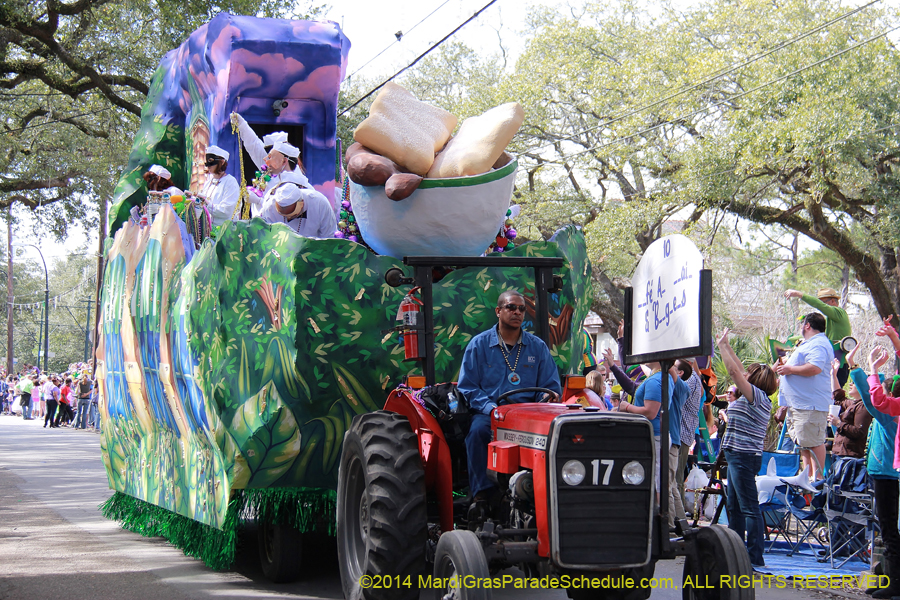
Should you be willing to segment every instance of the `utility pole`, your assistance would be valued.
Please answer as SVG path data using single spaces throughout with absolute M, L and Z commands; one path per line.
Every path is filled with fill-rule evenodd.
M 99 216 L 99 233 L 98 256 L 96 289 L 95 300 L 97 307 L 93 329 L 94 333 L 93 344 L 91 355 L 92 363 L 92 379 L 94 378 L 96 370 L 96 351 L 100 335 L 99 330 L 100 317 L 101 313 L 100 307 L 101 291 L 103 281 L 104 269 L 104 248 L 106 239 L 107 227 L 107 201 L 105 196 L 101 193 L 100 197 Z
M 40 315 L 39 334 L 38 338 L 37 359 L 36 364 L 40 369 L 41 361 L 41 343 L 43 339 L 44 312 L 45 308 L 43 306 Z
M 7 283 L 7 373 L 8 375 L 14 373 L 13 323 L 13 265 L 12 242 L 12 225 L 11 206 L 7 212 L 8 230 L 8 242 L 7 246 L 8 256 Z
M 87 302 L 87 317 L 85 327 L 84 356 L 84 362 L 87 362 L 89 358 L 90 346 L 91 317 L 91 306 L 94 301 L 92 298 L 82 302 Z

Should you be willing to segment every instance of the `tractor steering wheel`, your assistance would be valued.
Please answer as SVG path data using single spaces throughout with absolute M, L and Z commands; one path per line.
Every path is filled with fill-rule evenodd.
M 521 389 L 508 391 L 500 395 L 497 399 L 497 405 L 499 406 L 504 405 L 507 398 L 512 395 L 527 392 L 534 392 L 535 396 L 534 402 L 541 403 L 546 403 L 547 401 L 546 397 L 538 398 L 538 393 L 542 392 L 551 396 L 558 398 L 558 394 L 551 389 L 540 387 L 526 387 Z

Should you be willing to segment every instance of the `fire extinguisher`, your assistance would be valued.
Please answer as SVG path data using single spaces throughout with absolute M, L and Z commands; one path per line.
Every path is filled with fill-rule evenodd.
M 422 358 L 419 353 L 418 332 L 418 318 L 422 302 L 412 295 L 420 288 L 417 287 L 412 289 L 403 299 L 400 304 L 397 319 L 401 321 L 404 328 L 404 332 L 403 337 L 405 360 L 417 360 Z

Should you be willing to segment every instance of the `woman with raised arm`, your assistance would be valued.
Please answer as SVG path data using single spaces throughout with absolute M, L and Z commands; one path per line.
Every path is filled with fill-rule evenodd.
M 863 404 L 874 420 L 868 442 L 867 471 L 874 481 L 875 510 L 884 545 L 882 564 L 883 571 L 890 579 L 889 587 L 876 590 L 872 595 L 877 598 L 890 598 L 900 595 L 900 532 L 898 528 L 898 503 L 900 499 L 900 475 L 894 468 L 894 445 L 898 429 L 897 418 L 875 409 L 870 396 L 870 384 L 864 371 L 855 364 L 856 347 L 847 355 L 847 362 L 850 368 L 850 379 L 858 390 Z M 882 391 L 879 370 L 891 355 L 883 348 L 875 346 L 869 354 L 869 372 L 873 378 L 872 384 Z
M 756 477 L 760 470 L 762 460 L 763 444 L 771 409 L 770 395 L 778 389 L 778 377 L 768 365 L 754 363 L 746 370 L 728 342 L 729 331 L 726 327 L 717 341 L 721 356 L 730 376 L 735 383 L 740 397 L 730 403 L 728 410 L 728 427 L 721 443 L 728 466 L 728 481 L 726 501 L 730 528 L 743 538 L 745 534 L 751 564 L 755 567 L 764 567 L 763 548 L 764 523 L 759 505 Z
M 832 367 L 832 389 L 834 405 L 840 406 L 840 414 L 836 417 L 829 413 L 826 421 L 834 428 L 835 432 L 832 454 L 837 457 L 864 458 L 868 434 L 872 418 L 862 401 L 859 390 L 852 382 L 849 393 L 844 391 L 838 382 L 838 375 L 841 368 L 841 363 L 840 359 L 834 359 Z

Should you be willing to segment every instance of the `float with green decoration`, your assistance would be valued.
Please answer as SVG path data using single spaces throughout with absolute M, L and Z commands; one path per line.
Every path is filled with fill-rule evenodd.
M 127 169 L 117 187 L 102 290 L 97 369 L 104 423 L 101 446 L 113 494 L 103 513 L 142 535 L 161 536 L 216 569 L 228 568 L 234 560 L 238 529 L 249 519 L 258 521 L 260 555 L 266 575 L 277 582 L 296 577 L 303 532 L 334 532 L 341 444 L 355 417 L 382 409 L 389 393 L 422 371 L 419 361 L 407 361 L 395 322 L 406 293 L 386 284 L 384 274 L 403 263 L 397 249 L 377 247 L 387 235 L 363 199 L 394 192 L 390 185 L 360 185 L 343 177 L 335 140 L 338 89 L 343 75 L 349 43 L 335 23 L 290 21 L 219 15 L 166 57 L 155 74 Z M 259 135 L 283 129 L 299 149 L 310 184 L 332 201 L 339 233 L 332 239 L 304 239 L 285 226 L 256 219 L 229 221 L 208 237 L 202 226 L 188 224 L 197 208 L 163 203 L 146 225 L 131 217 L 147 200 L 139 175 L 151 164 L 164 164 L 183 189 L 198 189 L 204 178 L 196 166 L 211 143 L 239 156 L 240 144 L 228 117 L 235 111 L 243 115 Z M 396 209 L 415 207 L 416 197 L 446 203 L 479 196 L 479 185 L 503 183 L 505 198 L 493 200 L 474 254 L 563 258 L 562 285 L 548 300 L 551 352 L 562 374 L 576 371 L 582 354 L 580 330 L 590 303 L 590 271 L 583 234 L 574 227 L 560 231 L 552 240 L 520 243 L 507 215 L 516 163 L 511 159 L 481 175 L 427 177 L 403 201 L 388 200 Z M 515 287 L 533 298 L 528 270 L 489 266 L 445 271 L 434 285 L 434 365 L 438 381 L 455 381 L 467 341 L 495 321 L 493 308 L 501 291 Z M 458 222 L 414 223 L 402 215 L 392 218 L 391 227 L 416 230 L 418 237 L 434 236 L 436 229 L 448 230 L 448 241 L 432 242 L 430 254 L 461 254 L 451 237 L 469 238 Z M 230 172 L 253 184 L 247 155 L 227 166 Z M 272 107 L 275 100 L 288 103 L 276 114 Z M 525 318 L 534 327 L 536 315 L 531 311 Z

